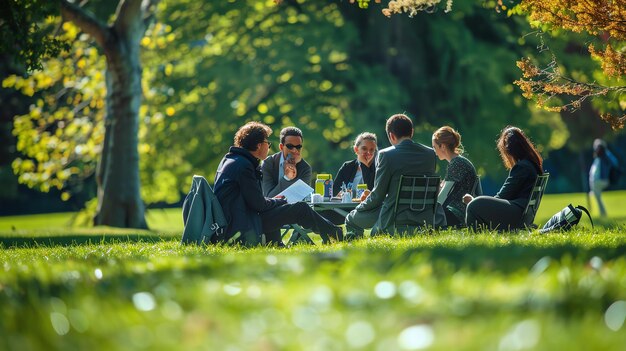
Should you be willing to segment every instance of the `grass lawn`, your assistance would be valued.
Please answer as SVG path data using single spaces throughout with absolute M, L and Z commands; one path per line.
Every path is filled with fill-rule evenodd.
M 0 350 L 315 350 L 622 350 L 626 344 L 626 192 L 610 192 L 605 195 L 610 217 L 591 230 L 586 221 L 572 232 L 546 235 L 524 232 L 513 234 L 484 233 L 471 235 L 461 231 L 445 231 L 409 238 L 380 238 L 321 246 L 298 245 L 287 250 L 265 248 L 207 247 L 180 246 L 181 210 L 153 210 L 146 216 L 154 231 L 67 227 L 68 214 L 0 218 L 0 298 Z M 545 195 L 536 223 L 541 223 L 569 203 L 587 205 L 584 194 Z

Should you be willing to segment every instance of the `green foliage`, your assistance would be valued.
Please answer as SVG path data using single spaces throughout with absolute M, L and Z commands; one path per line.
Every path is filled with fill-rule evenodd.
M 0 53 L 7 54 L 18 64 L 22 65 L 29 71 L 42 70 L 42 61 L 55 57 L 62 51 L 70 49 L 70 41 L 62 38 L 56 38 L 49 35 L 52 31 L 53 27 L 48 26 L 51 17 L 59 13 L 59 5 L 57 1 L 41 0 L 11 0 L 2 2 L 3 9 L 0 13 L 0 37 L 4 39 L 0 40 Z
M 64 22 L 62 26 L 61 40 L 73 42 L 72 49 L 44 62 L 42 71 L 35 71 L 26 78 L 15 75 L 5 78 L 1 84 L 6 88 L 13 88 L 34 99 L 28 114 L 15 117 L 13 133 L 18 138 L 17 149 L 23 156 L 14 160 L 12 166 L 21 183 L 45 192 L 54 187 L 63 191 L 62 198 L 67 200 L 75 188 L 80 189 L 83 180 L 94 173 L 97 159 L 100 153 L 105 132 L 102 123 L 104 116 L 105 87 L 104 78 L 104 59 L 92 45 L 90 39 L 69 22 Z M 54 24 L 61 25 L 58 17 Z
M 478 169 L 479 173 L 498 179 L 506 175 L 494 143 L 500 132 L 507 125 L 520 126 L 530 136 L 545 157 L 550 150 L 561 148 L 567 139 L 567 130 L 559 115 L 529 108 L 530 104 L 523 99 L 512 83 L 520 73 L 512 64 L 525 50 L 535 50 L 526 46 L 519 46 L 518 39 L 529 26 L 520 18 L 507 18 L 502 14 L 484 9 L 470 2 L 456 2 L 452 13 L 418 14 L 413 18 L 392 18 L 403 31 L 402 41 L 389 48 L 397 51 L 396 62 L 410 62 L 401 68 L 406 78 L 403 83 L 412 94 L 410 109 L 418 118 L 417 139 L 429 144 L 433 130 L 443 125 L 451 125 L 460 131 L 467 155 Z M 421 45 L 408 45 L 411 41 Z
M 299 2 L 278 7 L 271 3 L 249 2 L 200 4 L 175 1 L 161 2 L 159 17 L 162 24 L 155 26 L 145 39 L 146 94 L 145 119 L 151 127 L 144 137 L 149 146 L 148 157 L 142 158 L 142 179 L 144 200 L 151 201 L 175 188 L 186 192 L 193 172 L 212 178 L 218 163 L 232 141 L 235 130 L 247 121 L 256 120 L 269 124 L 274 130 L 274 145 L 278 144 L 278 133 L 284 126 L 295 125 L 304 130 L 304 157 L 316 171 L 335 172 L 341 162 L 354 156 L 349 151 L 352 137 L 364 130 L 380 131 L 384 126 L 384 119 L 407 99 L 393 78 L 378 65 L 370 65 L 350 57 L 350 49 L 358 44 L 355 27 L 344 20 L 335 3 Z M 158 42 L 161 35 L 173 40 L 166 45 Z
M 363 130 L 377 133 L 380 147 L 387 147 L 383 121 L 392 113 L 407 112 L 416 122 L 416 140 L 429 145 L 433 130 L 446 123 L 460 129 L 468 156 L 484 174 L 505 176 L 494 143 L 499 131 L 510 123 L 524 128 L 544 153 L 562 146 L 570 135 L 558 114 L 532 110 L 510 83 L 519 75 L 513 63 L 528 48 L 519 46 L 520 33 L 529 27 L 521 18 L 509 18 L 470 2 L 457 2 L 452 13 L 417 14 L 413 19 L 398 16 L 388 19 L 377 13 L 334 2 L 290 1 L 277 6 L 272 2 L 245 1 L 204 3 L 174 0 L 159 3 L 156 20 L 142 40 L 143 92 L 139 138 L 142 196 L 146 203 L 178 201 L 187 190 L 193 173 L 212 178 L 218 163 L 232 141 L 236 128 L 250 120 L 264 121 L 274 129 L 274 144 L 281 128 L 288 125 L 300 126 L 305 134 L 304 156 L 316 172 L 335 172 L 344 161 L 354 157 L 350 146 L 354 137 Z M 104 60 L 88 37 L 65 24 L 59 35 L 74 42 L 71 51 L 45 63 L 45 72 L 26 78 L 11 76 L 2 83 L 34 97 L 30 114 L 16 118 L 14 131 L 18 137 L 18 150 L 24 155 L 12 165 L 21 182 L 44 191 L 53 187 L 63 189 L 65 199 L 94 171 L 103 138 L 104 98 Z

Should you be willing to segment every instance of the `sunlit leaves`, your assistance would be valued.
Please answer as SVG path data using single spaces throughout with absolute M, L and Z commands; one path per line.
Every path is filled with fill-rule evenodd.
M 52 30 L 50 16 L 59 12 L 59 6 L 57 1 L 39 0 L 27 0 L 23 1 L 15 1 L 3 2 L 0 14 L 0 52 L 10 53 L 10 57 L 17 63 L 23 65 L 29 71 L 37 70 L 42 68 L 41 61 L 57 56 L 61 51 L 70 49 L 70 41 L 66 38 L 48 35 Z
M 277 7 L 271 2 L 246 1 L 229 4 L 215 3 L 201 5 L 174 1 L 161 2 L 160 17 L 172 30 L 177 39 L 168 50 L 148 50 L 144 54 L 144 86 L 147 91 L 145 115 L 152 124 L 154 116 L 161 115 L 163 124 L 154 125 L 146 136 L 156 150 L 154 158 L 143 163 L 142 183 L 149 193 L 154 194 L 165 189 L 153 187 L 149 175 L 159 171 L 165 163 L 177 162 L 178 167 L 170 167 L 177 175 L 179 192 L 187 191 L 191 171 L 212 178 L 219 160 L 232 142 L 234 131 L 247 120 L 260 120 L 272 126 L 275 139 L 282 126 L 294 124 L 305 130 L 305 157 L 316 168 L 334 170 L 334 164 L 352 155 L 330 152 L 339 143 L 367 125 L 366 114 L 356 113 L 350 103 L 355 97 L 345 84 L 356 85 L 361 77 L 347 71 L 349 45 L 354 45 L 356 38 L 354 28 L 347 26 L 335 3 L 321 4 L 305 1 L 299 1 L 300 9 L 285 3 Z M 403 97 L 390 90 L 387 105 L 393 105 Z M 168 107 L 176 108 L 176 114 L 168 116 Z
M 622 129 L 626 120 L 625 109 L 620 106 L 626 87 L 626 58 L 624 54 L 626 34 L 626 15 L 623 1 L 577 1 L 571 0 L 559 1 L 537 0 L 524 0 L 518 6 L 518 12 L 523 12 L 527 14 L 532 25 L 549 31 L 557 37 L 561 31 L 590 34 L 590 38 L 586 38 L 589 53 L 593 59 L 599 61 L 601 74 L 596 74 L 593 80 L 577 77 L 571 77 L 559 71 L 554 58 L 549 65 L 541 70 L 527 58 L 518 63 L 525 77 L 517 82 L 524 92 L 524 96 L 537 102 L 538 106 L 551 110 L 579 110 L 584 100 L 592 100 L 597 108 L 604 112 L 600 117 L 616 129 Z M 562 102 L 558 97 L 564 97 Z
M 72 190 L 71 184 L 93 174 L 103 139 L 103 129 L 101 123 L 103 116 L 104 98 L 104 62 L 95 48 L 91 47 L 87 37 L 81 36 L 76 27 L 67 22 L 63 24 L 62 40 L 73 41 L 72 51 L 63 53 L 59 57 L 43 62 L 44 70 L 35 72 L 26 78 L 17 76 L 10 76 L 3 81 L 3 86 L 15 88 L 28 96 L 36 97 L 28 114 L 15 117 L 13 133 L 17 136 L 17 150 L 24 156 L 13 161 L 13 169 L 21 183 L 43 191 L 53 188 L 66 190 L 62 195 L 64 199 L 69 198 Z

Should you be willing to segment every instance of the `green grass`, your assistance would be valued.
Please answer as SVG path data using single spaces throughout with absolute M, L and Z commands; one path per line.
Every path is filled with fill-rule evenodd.
M 433 350 L 618 350 L 626 344 L 626 235 L 624 225 L 625 209 L 610 206 L 610 217 L 593 230 L 583 225 L 570 232 L 540 235 L 535 232 L 470 234 L 462 231 L 445 231 L 409 238 L 384 237 L 326 246 L 297 245 L 289 249 L 180 246 L 180 210 L 157 211 L 147 216 L 154 231 L 66 227 L 68 217 L 54 216 L 54 221 L 38 216 L 0 218 L 0 311 L 0 350 L 195 350 L 406 350 L 426 348 Z M 545 196 L 537 223 L 571 202 L 585 205 L 584 194 Z M 618 203 L 625 193 L 608 193 L 605 200 Z
M 538 213 L 535 220 L 535 224 L 543 224 L 554 214 L 569 204 L 582 205 L 589 208 L 594 219 L 601 227 L 613 227 L 620 224 L 626 224 L 626 191 L 611 191 L 603 193 L 603 198 L 609 214 L 608 218 L 600 218 L 595 202 L 592 198 L 590 207 L 585 193 L 556 194 L 546 194 L 543 199 Z M 49 230 L 60 229 L 64 231 L 72 227 L 73 213 L 55 213 L 50 214 L 19 216 L 10 216 L 0 217 L 0 233 L 15 231 L 29 231 L 42 229 Z M 183 226 L 181 209 L 177 208 L 170 209 L 153 209 L 147 211 L 146 219 L 152 231 L 171 234 L 182 232 Z M 586 216 L 581 222 L 581 226 L 591 227 Z

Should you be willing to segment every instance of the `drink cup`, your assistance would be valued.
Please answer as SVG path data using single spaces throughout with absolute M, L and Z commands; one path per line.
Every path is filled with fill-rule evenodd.
M 352 201 L 352 196 L 351 192 L 347 191 L 342 194 L 342 203 L 351 203 Z

